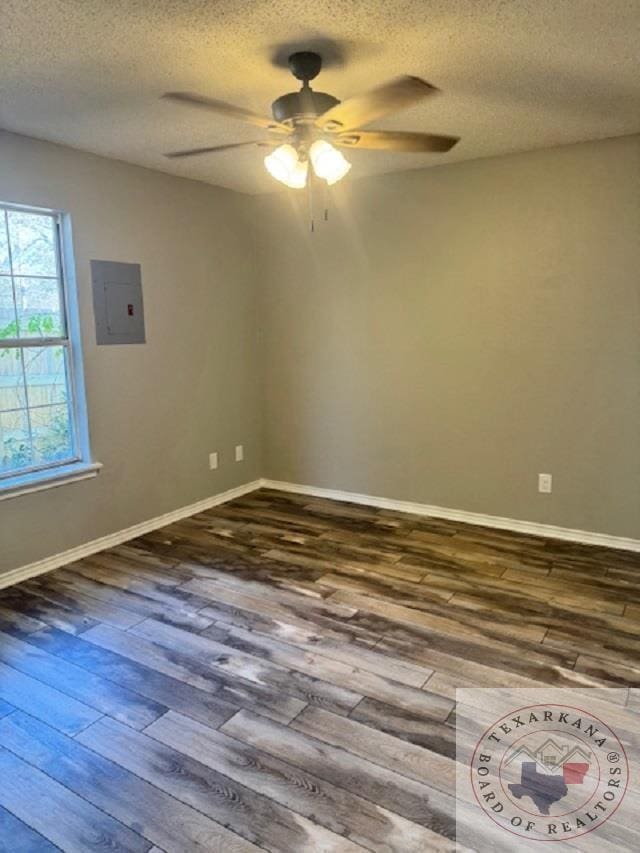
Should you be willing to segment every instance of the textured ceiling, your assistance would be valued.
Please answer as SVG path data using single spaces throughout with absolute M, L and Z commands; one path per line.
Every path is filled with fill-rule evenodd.
M 162 151 L 260 138 L 260 131 L 231 120 L 157 100 L 164 90 L 191 90 L 267 113 L 272 99 L 297 87 L 280 60 L 293 48 L 318 47 L 331 61 L 313 85 L 342 99 L 399 74 L 419 75 L 444 90 L 442 95 L 375 125 L 381 128 L 431 131 L 462 136 L 462 142 L 448 155 L 427 155 L 349 152 L 355 177 L 640 131 L 640 0 L 306 0 L 3 0 L 0 24 L 0 127 L 253 194 L 277 187 L 265 173 L 260 149 L 242 149 L 176 162 L 162 158 Z

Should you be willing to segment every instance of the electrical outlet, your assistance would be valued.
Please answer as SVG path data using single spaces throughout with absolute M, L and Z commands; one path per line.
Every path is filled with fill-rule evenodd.
M 541 493 L 552 493 L 552 475 L 545 473 L 540 473 L 538 476 L 538 491 Z
M 237 445 L 235 448 L 235 462 L 239 462 L 243 461 L 244 457 L 244 452 L 243 445 Z
M 218 468 L 218 452 L 213 452 L 209 454 L 209 469 L 213 470 Z

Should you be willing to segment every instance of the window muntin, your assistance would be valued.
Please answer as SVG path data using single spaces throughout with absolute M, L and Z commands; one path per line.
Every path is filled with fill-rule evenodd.
M 0 483 L 8 478 L 80 461 L 82 457 L 78 431 L 78 402 L 74 390 L 73 363 L 63 271 L 60 216 L 56 213 L 0 205 Z

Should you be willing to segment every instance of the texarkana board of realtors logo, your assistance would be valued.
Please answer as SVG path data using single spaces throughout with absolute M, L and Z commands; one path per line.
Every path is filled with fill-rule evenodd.
M 633 850 L 637 823 L 626 819 L 607 825 L 623 804 L 630 782 L 630 765 L 628 751 L 616 729 L 614 721 L 624 720 L 624 731 L 629 741 L 629 732 L 638 731 L 639 715 L 630 713 L 624 718 L 624 707 L 610 705 L 611 717 L 606 719 L 599 704 L 599 716 L 590 709 L 588 697 L 572 692 L 572 703 L 540 702 L 519 706 L 512 695 L 511 701 L 485 704 L 476 732 L 469 720 L 463 739 L 465 746 L 463 758 L 468 780 L 466 793 L 458 789 L 458 796 L 466 794 L 465 827 L 461 827 L 461 811 L 458 818 L 458 835 L 460 842 L 471 827 L 476 834 L 475 843 L 486 833 L 487 846 L 478 845 L 476 850 L 491 849 L 488 839 L 497 839 L 495 827 L 510 834 L 515 849 L 530 849 L 516 843 L 515 836 L 532 843 L 531 848 L 540 847 L 539 842 L 567 842 L 574 850 L 576 843 L 570 841 L 595 832 L 603 850 Z M 501 704 L 505 712 L 498 716 L 495 712 Z
M 503 816 L 499 823 L 506 828 L 505 817 L 511 831 L 526 837 L 539 837 L 541 831 L 546 838 L 573 838 L 593 830 L 611 816 L 622 802 L 628 782 L 628 765 L 625 750 L 616 735 L 607 724 L 579 708 L 543 705 L 526 707 L 506 715 L 487 730 L 476 746 L 470 770 L 474 794 L 488 817 Z M 554 726 L 540 729 L 539 722 Z

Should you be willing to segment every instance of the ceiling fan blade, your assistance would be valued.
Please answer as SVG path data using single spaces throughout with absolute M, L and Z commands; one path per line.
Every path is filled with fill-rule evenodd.
M 187 157 L 243 147 L 252 146 L 270 146 L 270 142 L 252 141 L 247 142 L 243 142 L 219 145 L 219 146 L 197 148 L 165 153 L 165 157 L 172 159 Z
M 363 149 L 382 150 L 419 153 L 424 152 L 447 152 L 459 141 L 459 137 L 421 133 L 394 131 L 354 131 L 330 137 L 333 144 L 345 147 Z
M 249 123 L 267 130 L 283 133 L 290 133 L 290 128 L 270 118 L 261 116 L 248 110 L 214 99 L 188 92 L 170 92 L 164 94 L 162 98 L 186 105 L 208 109 L 221 115 Z
M 324 130 L 331 132 L 341 132 L 361 127 L 388 114 L 404 108 L 430 95 L 436 94 L 439 90 L 417 77 L 403 76 L 342 102 L 326 111 L 316 120 L 316 124 Z

